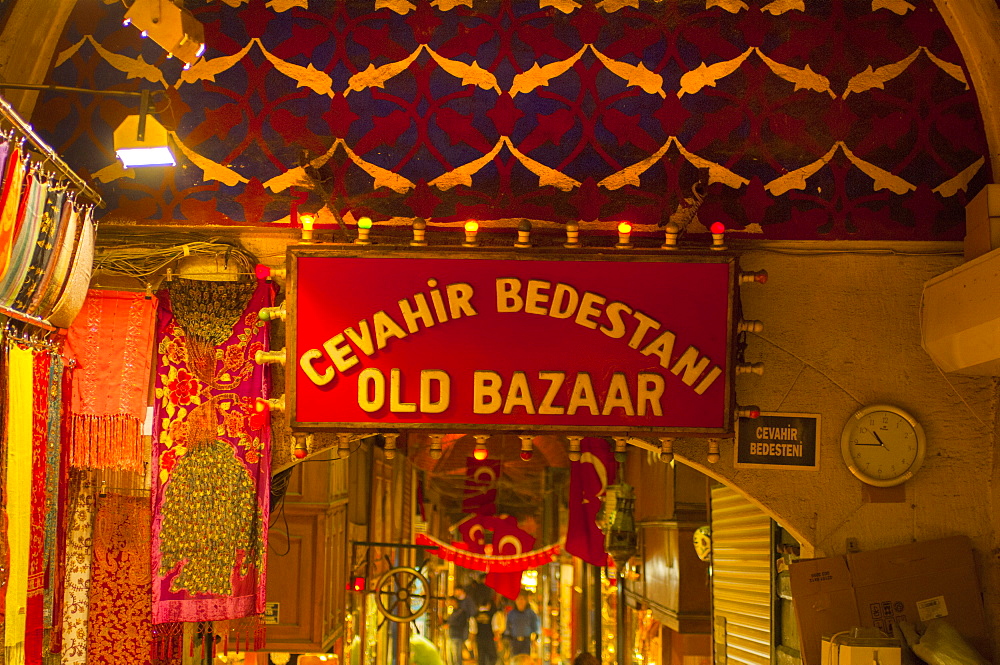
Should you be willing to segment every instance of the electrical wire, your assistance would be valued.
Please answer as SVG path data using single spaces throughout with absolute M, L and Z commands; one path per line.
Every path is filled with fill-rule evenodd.
M 257 261 L 253 254 L 233 244 L 222 241 L 217 237 L 202 236 L 197 234 L 147 233 L 130 231 L 126 232 L 112 232 L 102 234 L 95 252 L 93 270 L 132 277 L 144 281 L 169 267 L 177 260 L 192 256 L 223 257 L 227 264 L 232 260 L 241 274 L 252 274 Z

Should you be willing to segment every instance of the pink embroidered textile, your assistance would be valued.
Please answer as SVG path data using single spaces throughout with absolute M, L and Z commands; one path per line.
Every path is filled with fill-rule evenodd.
M 152 482 L 153 528 L 153 623 L 219 621 L 259 615 L 263 612 L 266 585 L 265 570 L 270 483 L 270 433 L 267 413 L 255 410 L 256 398 L 267 396 L 267 370 L 253 361 L 256 351 L 267 349 L 267 325 L 258 318 L 258 311 L 273 302 L 273 286 L 261 280 L 254 285 L 207 283 L 171 286 L 170 294 L 161 293 L 157 330 L 157 352 Z M 207 293 L 216 293 L 218 300 L 233 299 L 232 291 L 242 288 L 250 297 L 247 305 L 223 325 L 232 332 L 212 335 L 223 342 L 214 344 L 199 332 L 212 327 L 185 316 L 182 302 L 204 302 Z M 263 635 L 258 630 L 254 640 L 259 642 Z
M 78 363 L 73 375 L 71 442 L 71 463 L 76 467 L 129 469 L 142 472 L 149 456 L 142 442 L 141 431 L 147 403 L 156 309 L 156 300 L 139 293 L 91 289 L 68 333 L 68 342 Z

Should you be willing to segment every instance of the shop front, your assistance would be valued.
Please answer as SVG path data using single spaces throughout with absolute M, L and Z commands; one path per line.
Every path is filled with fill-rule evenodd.
M 650 651 L 654 636 L 649 612 L 638 614 L 647 625 L 640 645 L 621 641 L 634 617 L 625 614 L 629 562 L 637 552 L 634 524 L 616 531 L 637 494 L 659 495 L 668 490 L 625 471 L 629 449 L 669 450 L 675 437 L 707 438 L 718 450 L 719 440 L 732 436 L 736 414 L 733 380 L 740 359 L 733 344 L 740 334 L 738 286 L 754 277 L 741 278 L 735 255 L 726 251 L 532 247 L 510 249 L 391 245 L 358 247 L 309 243 L 288 247 L 287 348 L 274 353 L 285 358 L 287 423 L 294 441 L 335 435 L 337 454 L 347 460 L 368 445 L 379 458 L 405 459 L 402 477 L 413 478 L 407 495 L 414 522 L 397 542 L 365 537 L 370 554 L 349 557 L 349 566 L 364 563 L 366 577 L 383 615 L 382 627 L 362 619 L 364 594 L 354 594 L 357 641 L 367 662 L 403 655 L 407 641 L 397 629 L 415 622 L 444 645 L 443 629 L 434 621 L 456 586 L 488 587 L 500 615 L 527 586 L 541 629 L 532 653 L 548 662 L 567 662 L 580 650 L 595 650 L 610 657 L 623 648 Z M 417 599 L 387 577 L 395 568 L 415 568 L 428 599 Z M 508 648 L 501 625 L 491 623 L 501 650 Z M 381 533 L 375 513 L 367 533 Z

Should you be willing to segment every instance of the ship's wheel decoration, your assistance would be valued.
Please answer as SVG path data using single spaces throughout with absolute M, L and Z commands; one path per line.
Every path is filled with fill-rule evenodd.
M 426 577 L 417 569 L 409 567 L 395 567 L 387 571 L 378 581 L 374 590 L 376 605 L 380 613 L 393 622 L 402 623 L 413 621 L 425 613 L 429 605 L 429 583 Z

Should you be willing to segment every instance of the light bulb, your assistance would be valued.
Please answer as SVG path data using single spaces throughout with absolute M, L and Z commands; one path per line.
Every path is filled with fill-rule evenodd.
M 632 230 L 632 225 L 627 222 L 622 222 L 617 225 L 618 237 L 618 242 L 615 248 L 624 249 L 631 248 L 632 246 L 630 239 L 630 235 Z
M 301 237 L 303 241 L 311 241 L 313 238 L 313 227 L 315 220 L 315 216 L 312 214 L 301 214 L 299 218 L 302 228 Z
M 477 444 L 474 450 L 473 455 L 476 460 L 485 460 L 488 456 L 488 451 L 484 444 Z

